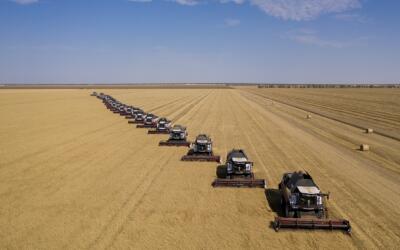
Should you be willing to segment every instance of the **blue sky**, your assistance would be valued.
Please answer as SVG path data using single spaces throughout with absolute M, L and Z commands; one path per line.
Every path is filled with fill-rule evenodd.
M 206 1 L 186 0 L 6 0 L 0 0 L 0 83 L 113 83 L 174 82 L 236 82 L 329 83 L 400 83 L 400 1 L 394 0 L 210 0 Z

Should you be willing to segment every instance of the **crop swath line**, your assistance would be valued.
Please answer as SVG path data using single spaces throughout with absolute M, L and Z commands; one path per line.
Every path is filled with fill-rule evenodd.
M 325 118 L 329 119 L 360 129 L 365 130 L 366 128 L 362 126 L 336 118 L 333 117 L 328 115 L 323 114 L 319 112 L 315 111 L 293 104 L 276 99 L 275 98 L 267 97 L 263 95 L 251 92 L 247 92 L 250 93 L 260 96 L 264 98 L 285 105 L 311 113 L 318 115 Z M 400 141 L 400 138 L 396 136 L 390 135 L 386 133 L 379 131 L 375 130 L 374 133 L 395 140 Z
M 184 109 L 174 117 L 174 120 L 177 121 L 181 119 L 186 116 L 189 112 L 197 106 L 201 107 L 203 103 L 204 103 L 206 99 L 211 93 L 211 91 L 203 95 L 199 98 L 197 99 L 193 102 L 187 107 Z M 193 114 L 193 115 L 194 116 L 196 113 Z
M 253 141 L 250 137 L 248 133 L 249 131 L 243 129 L 243 126 L 239 126 L 240 130 L 241 130 L 243 135 L 245 135 L 247 141 L 252 148 L 255 155 L 264 170 L 265 173 L 268 178 L 271 179 L 271 174 L 269 170 L 265 165 L 261 157 L 258 152 L 261 149 L 255 145 Z M 246 114 L 247 118 L 248 117 L 247 121 L 253 121 L 249 123 L 248 124 L 250 129 L 252 123 L 253 124 L 259 125 L 258 122 L 253 116 L 249 115 L 249 112 L 243 107 L 243 98 L 235 93 L 237 95 L 235 99 L 231 101 L 236 103 L 239 108 L 244 112 L 241 113 Z M 237 123 L 238 124 L 240 124 L 240 120 L 236 112 L 232 112 L 234 116 Z M 265 131 L 261 128 L 263 127 L 259 126 L 261 132 L 264 132 L 266 135 Z M 261 143 L 257 143 L 257 145 L 262 145 L 265 143 L 261 141 Z M 252 131 L 257 131 L 254 129 L 252 129 Z M 236 101 L 235 100 L 236 99 L 239 101 L 234 102 Z M 237 99 L 242 99 L 240 101 Z M 233 96 L 230 97 L 233 98 Z M 259 133 L 254 133 L 257 134 Z
M 138 207 L 143 201 L 148 191 L 154 184 L 154 183 L 165 168 L 167 164 L 163 164 L 160 168 L 156 169 L 153 168 L 149 169 L 144 177 L 142 182 L 138 186 L 140 187 L 135 187 L 130 194 L 128 199 L 124 202 L 119 211 L 120 212 L 115 213 L 99 235 L 88 247 L 89 248 L 99 249 L 100 248 L 107 249 L 111 247 L 115 240 L 129 221 L 128 218 L 135 212 Z M 166 151 L 162 155 L 166 160 L 167 163 L 174 155 Z M 154 166 L 160 162 L 155 161 Z M 139 197 L 137 198 L 135 197 L 138 192 Z M 153 170 L 159 170 L 156 172 Z M 142 188 L 144 190 L 139 190 Z
M 4 165 L 0 167 L 0 169 L 4 168 L 4 167 L 12 165 L 21 161 L 22 160 L 48 152 L 50 150 L 70 144 L 76 142 L 77 139 L 83 138 L 98 133 L 103 130 L 114 126 L 119 123 L 121 122 L 119 121 L 115 122 L 107 125 L 93 130 L 87 133 L 80 135 L 68 140 L 66 140 L 60 143 L 46 147 L 31 153 L 27 154 L 26 154 L 11 161 L 4 163 Z
M 331 178 L 332 174 L 332 169 L 321 168 L 325 163 L 318 159 L 320 156 L 315 154 L 315 151 L 311 151 L 306 148 L 302 148 L 308 152 L 303 154 L 302 153 L 302 157 L 309 162 L 312 167 L 312 171 L 319 177 L 327 181 L 329 186 L 334 187 L 333 190 L 338 190 L 334 193 L 340 193 L 344 196 L 348 196 L 345 200 L 359 200 L 362 198 L 354 194 L 360 193 L 359 189 L 363 193 L 368 193 L 369 191 L 365 187 L 358 183 L 352 181 L 352 185 L 347 185 L 347 188 L 345 189 Z M 356 210 L 363 211 L 363 215 L 359 218 L 368 217 L 372 215 L 367 213 L 370 211 L 376 211 L 373 213 L 385 213 L 378 205 L 374 205 L 374 197 L 369 200 L 365 199 L 365 201 L 354 204 L 357 208 Z M 330 207 L 333 208 L 334 214 L 338 214 L 339 216 L 344 217 L 351 218 L 351 215 L 346 212 L 343 206 L 339 206 L 340 202 L 336 201 L 330 201 Z M 363 230 L 357 221 L 354 221 L 354 227 L 356 227 L 358 232 L 362 234 L 365 237 L 369 237 L 367 232 Z M 363 204 L 370 204 L 373 208 L 367 211 L 364 208 Z M 340 152 L 339 158 L 345 161 L 347 159 L 343 157 L 344 153 Z M 375 245 L 379 247 L 379 242 L 374 240 Z M 248 99 L 248 101 L 260 105 L 252 100 L 254 99 Z M 288 121 L 285 119 L 287 123 L 293 124 L 292 121 Z M 367 197 L 371 197 L 374 195 L 371 194 Z M 382 223 L 377 221 L 374 223 Z M 329 144 L 324 143 L 325 146 Z M 338 172 L 334 175 L 337 176 Z M 362 239 L 358 239 L 359 241 Z
M 292 124 L 295 124 L 303 130 L 308 132 L 321 139 L 329 142 L 334 143 L 347 149 L 351 148 L 353 152 L 355 145 L 357 145 L 357 140 L 348 136 L 344 135 L 333 129 L 331 130 L 327 128 L 324 125 L 315 123 L 312 124 L 314 129 L 306 126 L 308 124 L 303 120 L 305 119 L 301 120 L 299 115 L 290 113 L 286 106 L 286 110 L 281 110 L 279 114 L 283 118 Z M 388 160 L 378 152 L 374 152 L 374 150 L 371 150 L 374 156 L 380 159 L 374 159 L 374 157 L 369 157 L 371 154 L 368 155 L 369 160 L 376 162 L 375 166 L 380 168 L 384 168 L 388 170 L 398 174 L 399 172 L 397 167 L 397 163 Z M 383 162 L 387 163 L 385 165 L 381 164 Z M 272 111 L 276 114 L 277 114 L 277 111 Z M 327 121 L 332 121 L 331 119 L 327 119 Z M 249 101 L 250 101 L 250 98 L 246 97 Z M 350 125 L 344 124 L 348 127 Z M 336 141 L 334 138 L 331 137 L 336 137 Z M 292 116 L 294 115 L 297 119 Z

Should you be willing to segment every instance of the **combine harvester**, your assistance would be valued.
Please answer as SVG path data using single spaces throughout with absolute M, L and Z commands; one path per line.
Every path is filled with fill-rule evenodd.
M 141 111 L 142 113 L 143 111 L 139 108 L 138 108 L 131 106 L 131 111 L 129 115 L 125 116 L 126 119 L 135 119 L 137 113 Z
M 168 134 L 170 133 L 171 121 L 165 118 L 159 118 L 157 121 L 156 126 L 155 128 L 148 130 L 148 134 Z
M 233 149 L 227 154 L 226 165 L 218 166 L 217 171 L 217 177 L 212 184 L 213 187 L 238 187 L 261 188 L 266 188 L 266 181 L 263 179 L 255 179 L 253 171 L 253 163 L 249 160 L 243 149 Z
M 220 162 L 220 156 L 219 156 L 213 154 L 212 145 L 212 141 L 210 137 L 205 134 L 201 134 L 196 137 L 195 142 L 191 144 L 191 148 L 186 155 L 181 158 L 182 161 L 207 161 Z
M 186 127 L 184 127 L 180 125 L 174 125 L 170 130 L 169 135 L 169 139 L 165 141 L 161 141 L 159 142 L 159 146 L 182 146 L 189 147 L 191 142 L 187 141 L 187 136 L 188 134 L 186 130 Z
M 143 124 L 144 122 L 144 121 L 146 114 L 142 111 L 138 111 L 135 116 L 134 120 L 127 121 L 129 122 L 127 123 L 139 124 Z
M 98 96 L 97 92 L 93 92 L 90 96 L 94 96 L 97 97 Z
M 328 219 L 326 203 L 326 199 L 329 199 L 329 193 L 322 193 L 309 174 L 299 171 L 300 172 L 285 173 L 279 185 L 279 189 L 281 194 L 281 205 L 284 213 L 284 217 L 276 217 L 273 223 L 273 228 L 277 231 L 282 228 L 303 229 L 316 229 L 343 230 L 351 234 L 351 230 L 350 221 L 343 219 Z
M 132 112 L 133 107 L 131 106 L 125 106 L 123 110 L 120 114 L 122 116 L 126 117 L 130 117 Z
M 115 101 L 116 102 L 112 102 L 110 109 L 113 113 L 119 113 L 118 109 L 119 109 L 120 104 Z
M 135 127 L 140 128 L 155 128 L 157 125 L 157 116 L 151 113 L 149 113 L 145 116 L 143 124 L 139 124 Z
M 120 104 L 118 108 L 118 112 L 117 113 L 121 116 L 125 116 L 125 111 L 128 106 L 124 104 Z
M 97 96 L 97 98 L 103 100 L 104 103 L 104 99 L 107 97 L 109 97 L 109 96 L 104 94 L 104 93 L 101 92 L 101 94 L 100 92 Z

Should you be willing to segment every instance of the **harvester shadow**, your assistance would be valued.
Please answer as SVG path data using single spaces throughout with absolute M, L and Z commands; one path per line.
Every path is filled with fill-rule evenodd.
M 278 215 L 276 216 L 283 217 L 284 215 L 284 213 L 281 204 L 281 197 L 280 190 L 278 189 L 269 188 L 265 189 L 265 195 L 268 202 L 268 204 L 272 211 L 276 213 Z M 272 220 L 269 226 L 269 227 L 273 229 L 273 222 Z

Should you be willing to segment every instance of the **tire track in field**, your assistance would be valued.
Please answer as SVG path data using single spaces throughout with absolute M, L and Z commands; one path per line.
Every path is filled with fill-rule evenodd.
M 190 102 L 191 98 L 186 96 L 187 97 L 177 98 L 177 99 L 161 105 L 156 106 L 144 112 L 151 113 L 152 113 L 156 111 L 161 109 L 166 108 L 176 103 L 181 103 L 183 100 L 188 99 Z
M 30 165 L 25 168 L 21 169 L 17 172 L 13 171 L 13 173 L 9 178 L 17 177 L 17 181 L 23 181 L 18 179 L 19 174 L 29 171 L 34 171 L 30 175 L 28 180 L 24 179 L 25 181 L 18 186 L 18 191 L 26 191 L 31 188 L 30 194 L 31 193 L 39 189 L 45 185 L 47 191 L 51 187 L 58 186 L 62 188 L 60 185 L 53 185 L 55 184 L 59 184 L 60 178 L 65 179 L 70 179 L 70 177 L 79 177 L 86 169 L 81 167 L 93 163 L 93 159 L 89 158 L 81 164 L 76 166 L 71 164 L 70 160 L 60 162 L 57 160 L 59 153 L 49 153 L 50 157 L 45 158 L 41 160 L 34 165 Z M 68 149 L 62 147 L 62 154 L 66 155 L 75 152 L 77 153 L 71 155 L 68 159 L 74 158 L 88 154 L 85 152 L 81 152 L 80 149 L 84 148 L 88 145 L 93 144 L 93 140 L 88 141 L 76 141 L 80 144 L 74 144 Z M 95 159 L 100 161 L 103 159 L 118 152 L 119 148 L 113 148 L 113 150 L 104 152 L 101 156 Z M 119 129 L 103 136 L 103 138 L 108 138 L 115 137 L 115 134 L 122 132 Z M 43 176 L 49 176 L 50 180 L 42 182 Z M 66 173 L 64 167 L 69 165 L 75 166 L 74 168 L 69 167 Z M 48 166 L 47 162 L 54 162 L 51 166 L 51 168 L 42 166 Z M 33 181 L 38 182 L 34 186 L 34 188 L 30 187 Z M 43 171 L 39 170 L 43 169 Z
M 323 165 L 317 162 L 313 152 L 308 152 L 310 150 L 307 150 L 307 152 L 295 152 L 294 154 L 301 155 L 302 159 L 303 157 L 306 162 L 310 165 L 314 167 L 312 167 L 314 173 L 313 176 L 317 176 L 319 177 L 323 176 L 325 177 L 321 179 L 329 180 L 331 179 L 329 175 L 328 177 L 326 171 L 320 172 L 318 166 L 322 166 Z M 344 215 L 345 219 L 350 217 L 335 203 L 330 206 L 336 210 L 336 214 L 337 213 L 341 215 Z M 263 129 L 255 119 L 252 119 L 255 125 L 256 124 L 259 128 L 259 129 Z M 351 196 L 351 192 L 346 190 L 341 194 L 347 194 Z M 333 182 L 329 182 L 331 186 L 337 186 L 337 184 Z M 262 117 L 262 114 L 258 112 L 257 117 Z M 305 150 L 307 149 L 303 149 L 303 151 Z M 253 102 L 256 104 L 258 103 Z M 254 112 L 256 112 L 255 109 Z M 318 174 L 315 173 L 318 172 Z
M 210 94 L 211 92 L 210 90 L 209 92 L 203 95 L 196 99 L 188 105 L 187 106 L 182 108 L 179 113 L 177 112 L 175 113 L 177 113 L 173 118 L 173 120 L 178 121 L 183 117 L 191 110 L 195 107 L 201 105 Z
M 175 156 L 166 151 L 157 159 L 153 158 L 155 162 L 152 164 L 156 169 L 150 168 L 146 173 L 143 179 L 145 181 L 141 181 L 139 187 L 135 187 L 133 191 L 129 194 L 129 198 L 124 202 L 118 212 L 112 216 L 111 220 L 107 224 L 93 242 L 89 244 L 88 248 L 91 249 L 100 249 L 98 248 L 106 249 L 110 248 L 115 240 L 122 231 L 125 226 L 129 221 L 129 216 L 136 211 L 137 207 L 141 205 L 146 195 L 165 168 L 167 162 L 168 162 Z M 168 159 L 158 169 L 156 164 L 160 163 L 159 159 Z
M 347 136 L 342 133 L 339 133 L 337 128 L 333 129 L 330 127 L 322 124 L 316 123 L 309 124 L 309 122 L 301 118 L 305 117 L 297 113 L 293 114 L 292 109 L 286 107 L 286 109 L 280 109 L 279 112 L 275 109 L 270 111 L 273 113 L 288 121 L 288 123 L 293 124 L 305 131 L 319 138 L 324 141 L 335 144 L 348 150 L 350 149 L 352 153 L 358 145 L 356 140 Z M 383 156 L 373 150 L 372 149 L 368 155 L 367 154 L 368 160 L 376 162 L 376 167 L 383 168 L 396 174 L 399 173 L 397 164 L 390 161 L 389 161 Z M 246 96 L 249 101 L 253 100 Z M 328 122 L 333 122 L 329 119 L 327 119 Z M 339 124 L 334 124 L 339 128 Z M 362 159 L 364 159 L 365 155 L 364 156 Z M 310 127 L 312 124 L 312 128 Z M 376 159 L 376 157 L 380 159 Z
M 17 163 L 27 158 L 40 155 L 47 152 L 59 147 L 63 147 L 68 144 L 72 144 L 76 142 L 78 139 L 96 135 L 98 133 L 99 133 L 104 130 L 114 126 L 119 123 L 121 122 L 119 121 L 112 123 L 90 131 L 84 134 L 79 135 L 67 140 L 61 142 L 54 145 L 49 146 L 33 152 L 31 153 L 25 154 L 11 161 L 7 162 L 5 162 L 3 166 L 0 166 L 0 170 L 4 168 Z
M 209 96 L 210 92 L 203 95 L 196 99 L 188 105 L 179 111 L 178 115 L 175 117 L 181 117 L 194 112 L 189 112 L 195 109 L 195 107 L 202 107 L 201 103 L 205 101 L 206 97 Z M 110 239 L 106 245 L 105 249 L 111 248 L 111 247 L 120 234 L 122 233 L 126 225 L 129 221 L 128 220 L 124 220 L 124 222 L 120 225 L 118 230 L 114 233 L 113 237 Z M 167 158 L 167 162 L 163 164 L 156 176 L 152 178 L 151 182 L 148 187 L 146 192 L 148 192 L 157 180 L 157 178 L 164 170 L 167 163 L 171 161 L 172 158 L 173 160 L 174 155 L 167 152 L 167 153 L 171 155 Z M 129 218 L 132 216 L 143 201 L 146 196 L 144 195 L 140 197 L 137 203 L 129 212 L 129 213 L 124 217 Z
M 343 198 L 343 195 L 348 196 L 343 200 L 358 201 L 358 202 L 351 205 L 353 210 L 355 205 L 357 211 L 361 211 L 365 215 L 360 215 L 356 218 L 368 217 L 372 216 L 373 217 L 376 212 L 382 210 L 377 206 L 372 204 L 375 199 L 367 200 L 362 198 L 366 196 L 353 195 L 353 194 L 364 193 L 368 193 L 368 189 L 365 189 L 365 186 L 361 186 L 359 183 L 353 182 L 351 187 L 344 188 L 331 178 L 332 174 L 331 171 L 329 174 L 330 168 L 325 170 L 319 167 L 325 164 L 319 160 L 317 155 L 316 155 L 311 151 L 305 154 L 302 154 L 304 159 L 311 163 L 312 168 L 312 172 L 317 173 L 315 176 L 322 178 L 320 179 L 328 180 L 329 186 L 334 187 L 334 190 L 337 190 L 336 193 L 341 193 Z M 336 202 L 330 202 L 330 207 L 334 209 L 335 214 L 341 215 L 339 217 L 352 218 L 353 227 L 357 233 L 354 237 L 358 241 L 357 245 L 361 244 L 364 240 L 369 238 L 368 232 L 363 229 L 362 224 L 363 220 L 357 222 L 354 217 L 345 212 L 343 206 L 339 206 L 340 201 Z M 378 240 L 372 240 L 375 247 L 379 246 L 383 247 Z M 373 207 L 368 210 L 365 210 L 365 204 L 370 204 L 368 205 Z M 346 161 L 346 157 L 345 159 L 344 156 L 340 156 L 342 160 Z M 291 121 L 287 121 L 289 124 L 295 124 Z M 376 211 L 373 213 L 368 213 L 368 211 Z M 374 196 L 371 194 L 365 197 Z M 324 151 L 332 151 L 328 149 Z M 249 98 L 248 101 L 252 101 Z M 336 174 L 332 176 L 338 176 Z M 383 211 L 378 213 L 384 213 Z
M 150 180 L 146 186 L 145 190 L 138 200 L 133 198 L 135 195 L 137 188 L 130 196 L 129 200 L 125 201 L 121 209 L 123 210 L 127 207 L 132 207 L 126 204 L 134 202 L 132 210 L 131 208 L 128 212 L 123 211 L 116 213 L 108 224 L 101 233 L 89 247 L 90 248 L 96 248 L 96 246 L 106 245 L 105 249 L 110 248 L 114 241 L 123 230 L 127 222 L 127 218 L 136 211 L 137 207 L 141 204 L 144 198 L 147 191 L 151 188 L 152 184 L 156 181 L 157 177 L 161 174 L 167 164 L 164 163 L 155 176 L 151 176 L 152 170 L 150 170 L 146 173 L 146 177 L 144 181 Z M 199 98 L 194 100 L 190 102 L 189 107 L 184 107 L 179 111 L 178 115 L 180 115 L 187 112 L 200 102 L 197 102 L 205 97 L 201 95 Z M 115 233 L 109 232 L 108 228 L 112 227 L 115 228 L 113 224 L 117 224 L 118 229 Z M 171 153 L 169 157 L 161 157 L 167 159 L 167 163 L 175 156 Z M 118 216 L 119 217 L 123 216 L 124 220 L 118 220 Z M 169 152 L 165 152 L 164 155 L 170 154 Z M 122 213 L 123 215 L 119 215 Z M 103 239 L 108 238 L 110 239 Z
M 59 148 L 64 148 L 68 146 L 66 145 L 71 145 L 75 146 L 75 142 L 80 139 L 91 136 L 96 137 L 100 133 L 105 130 L 115 126 L 121 122 L 119 118 L 118 121 L 112 123 L 90 131 L 85 133 L 86 134 L 81 134 L 72 138 L 61 142 L 56 144 L 50 145 L 48 146 L 27 154 L 25 154 L 11 161 L 3 163 L 3 166 L 0 166 L 0 170 L 11 165 L 13 165 L 22 161 L 28 158 L 32 158 L 33 156 L 37 157 L 41 155 L 58 149 Z M 180 100 L 182 98 L 178 98 L 180 99 L 173 101 L 175 102 Z M 100 106 L 104 107 L 103 105 Z M 110 114 L 114 115 L 113 113 Z M 117 117 L 120 118 L 119 116 Z M 27 169 L 22 169 L 25 170 Z
M 274 155 L 278 155 L 276 153 L 281 156 L 280 159 L 284 159 L 289 160 L 290 164 L 285 164 L 285 160 L 276 161 L 276 157 L 267 157 L 272 161 L 271 165 L 280 166 L 284 167 L 286 171 L 290 171 L 287 165 L 297 165 L 292 159 L 286 150 L 283 149 L 282 146 L 277 144 L 269 134 L 268 131 L 272 131 L 261 124 L 255 117 L 262 119 L 266 114 L 259 113 L 257 110 L 252 108 L 250 112 L 245 112 L 248 118 L 247 120 L 252 121 L 252 122 L 248 124 L 257 125 L 258 129 L 253 129 L 255 132 L 255 134 L 260 134 L 264 135 L 262 138 L 260 137 L 255 138 L 257 145 L 262 145 L 266 152 L 273 152 Z M 270 177 L 280 178 L 282 173 L 277 173 L 275 168 L 271 168 L 267 173 Z M 272 128 L 280 128 L 274 121 L 273 119 L 265 119 L 264 124 L 275 124 Z M 269 116 L 271 117 L 270 112 L 265 110 Z M 246 101 L 246 99 L 242 99 L 242 103 Z M 246 110 L 241 106 L 242 110 Z M 275 173 L 271 176 L 271 172 Z M 266 146 L 271 144 L 271 147 Z M 274 130 L 273 133 L 277 133 Z M 249 137 L 248 140 L 252 140 Z
M 90 97 L 89 92 L 87 96 L 72 97 L 64 98 L 60 97 L 66 95 L 56 95 L 59 97 L 52 98 L 40 99 L 36 101 L 23 101 L 19 102 L 7 103 L 0 105 L 0 109 L 5 108 L 9 107 L 7 106 L 23 105 L 42 104 L 48 103 L 53 104 L 59 102 L 67 102 L 73 100 L 75 101 L 87 99 L 85 98 L 89 97 L 96 98 L 91 96 Z M 55 93 L 58 94 L 60 93 Z M 36 94 L 39 95 L 41 94 Z
M 259 134 L 255 129 L 251 129 L 251 131 L 247 131 L 252 127 L 248 126 L 247 129 L 244 129 L 243 126 L 238 126 L 241 131 L 241 132 L 245 137 L 248 143 L 251 147 L 259 163 L 264 171 L 269 180 L 272 177 L 270 172 L 264 163 L 263 159 L 262 158 L 259 154 L 260 149 L 254 144 L 253 140 L 256 140 L 251 138 L 250 137 L 249 133 L 252 134 Z M 253 116 L 250 116 L 248 111 L 243 107 L 243 98 L 236 93 L 232 93 L 234 94 L 230 95 L 231 99 L 231 103 L 235 103 L 238 108 L 243 111 L 241 113 L 246 115 L 247 119 L 245 120 L 249 121 L 253 121 L 252 122 L 248 122 L 245 124 L 252 125 L 250 124 L 255 124 L 259 125 L 257 121 L 255 120 Z M 237 113 L 240 113 L 238 112 L 232 112 L 237 124 L 240 124 L 240 120 Z M 265 144 L 262 141 L 261 143 L 257 143 L 257 145 L 261 145 Z M 263 131 L 262 127 L 260 125 L 260 130 Z M 237 95 L 235 99 L 233 95 Z M 237 99 L 236 103 L 235 100 L 236 99 Z M 254 112 L 253 109 L 252 112 Z
M 248 91 L 246 92 L 251 93 L 254 95 L 257 95 L 266 99 L 288 106 L 307 112 L 338 122 L 360 129 L 364 130 L 367 128 L 366 127 L 357 124 L 333 117 L 330 115 L 323 114 L 319 112 L 293 104 L 273 98 L 264 96 L 264 95 Z M 400 141 L 400 137 L 394 136 L 378 130 L 375 130 L 374 133 L 395 140 Z
M 206 115 L 205 117 L 196 117 L 200 119 L 201 119 L 200 128 L 197 130 L 201 133 L 205 133 L 211 136 L 210 133 L 211 131 L 215 131 L 217 129 L 215 129 L 218 124 L 218 122 L 212 123 L 209 122 L 212 120 L 216 121 L 218 116 L 214 117 L 216 114 L 215 109 L 209 108 L 212 107 L 218 107 L 219 95 L 219 91 L 217 94 L 217 91 L 214 91 L 208 96 L 203 101 L 209 105 L 205 105 L 204 106 L 202 102 L 198 109 L 191 117 L 187 119 L 190 123 L 189 125 L 192 127 L 196 126 L 195 120 L 196 119 L 191 119 L 193 118 L 199 114 L 201 109 L 205 109 L 207 110 Z M 205 128 L 207 124 L 216 124 L 208 129 L 210 132 L 205 132 L 206 130 Z M 208 101 L 207 98 L 212 100 Z
M 146 171 L 142 172 L 142 176 L 139 180 L 135 174 L 135 178 L 136 185 L 132 187 L 132 190 L 120 207 L 117 212 L 114 213 L 103 228 L 100 233 L 93 242 L 92 245 L 99 241 L 100 239 L 105 233 L 110 225 L 113 225 L 118 218 L 122 210 L 124 210 L 132 201 L 138 190 L 143 183 L 150 177 L 153 170 L 152 168 L 146 168 Z M 102 176 L 108 176 L 114 173 L 128 171 L 134 171 L 130 167 L 126 167 L 124 164 L 138 155 L 140 155 L 144 152 L 150 147 L 152 147 L 151 143 L 154 141 L 150 140 L 146 140 L 145 143 L 137 144 L 131 149 L 134 154 L 128 154 L 128 156 L 121 159 L 118 155 L 113 155 L 116 159 L 120 159 L 120 160 L 113 164 L 113 167 L 106 166 L 107 171 L 102 171 Z M 82 230 L 78 227 L 75 234 L 79 234 Z M 113 193 L 123 192 L 124 191 L 116 190 Z M 112 201 L 108 201 L 106 205 L 114 202 Z M 122 168 L 128 168 L 126 169 L 120 169 Z M 93 248 L 94 246 L 88 247 Z M 119 150 L 114 150 L 117 152 Z

